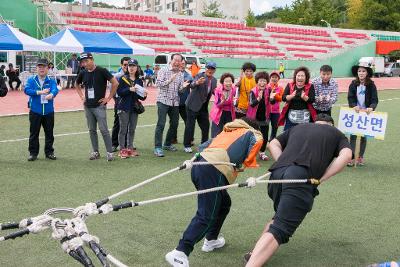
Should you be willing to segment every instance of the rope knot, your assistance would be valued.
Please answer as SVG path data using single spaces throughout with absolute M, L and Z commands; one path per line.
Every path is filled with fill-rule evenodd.
M 76 217 L 90 216 L 96 214 L 98 214 L 97 205 L 94 203 L 87 203 L 83 206 L 80 206 L 74 209 L 73 214 Z

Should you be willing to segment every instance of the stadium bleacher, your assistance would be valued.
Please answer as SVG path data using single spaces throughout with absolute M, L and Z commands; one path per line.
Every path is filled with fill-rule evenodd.
M 355 47 L 370 41 L 371 37 L 366 34 L 350 30 L 333 30 L 327 28 L 277 24 L 273 23 L 267 25 L 264 29 L 248 27 L 242 23 L 209 18 L 199 18 L 171 15 L 164 16 L 134 14 L 123 11 L 115 11 L 111 12 L 107 9 L 97 9 L 87 13 L 68 11 L 59 11 L 60 15 L 68 25 L 77 30 L 93 32 L 104 32 L 117 31 L 132 41 L 152 48 L 159 52 L 187 52 L 206 53 L 212 56 L 237 56 L 286 58 L 313 60 L 328 57 L 332 54 L 350 47 Z

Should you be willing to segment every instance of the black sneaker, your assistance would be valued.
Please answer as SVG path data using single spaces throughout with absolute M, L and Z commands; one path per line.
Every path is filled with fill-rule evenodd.
M 35 155 L 30 155 L 27 160 L 29 161 L 33 161 L 37 160 L 37 156 Z
M 118 150 L 118 146 L 112 146 L 112 152 L 117 152 Z
M 53 154 L 49 154 L 45 156 L 47 157 L 46 158 L 51 160 L 55 160 L 58 158 Z
M 243 258 L 244 262 L 244 264 L 247 264 L 248 260 L 249 261 L 252 254 L 252 251 L 250 251 L 246 253 Z

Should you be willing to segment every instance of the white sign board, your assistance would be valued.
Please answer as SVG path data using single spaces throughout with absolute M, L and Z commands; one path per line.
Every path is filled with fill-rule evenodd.
M 367 112 L 361 111 L 358 113 L 353 110 L 355 109 L 345 107 L 341 107 L 340 111 L 338 127 L 339 130 L 346 134 L 350 134 L 354 135 L 370 137 L 381 140 L 384 140 L 387 122 L 387 118 L 388 114 L 385 112 L 371 112 L 368 116 Z

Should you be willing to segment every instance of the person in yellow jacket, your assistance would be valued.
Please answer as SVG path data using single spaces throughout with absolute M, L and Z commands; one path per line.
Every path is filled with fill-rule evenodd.
M 192 181 L 197 190 L 202 190 L 226 185 L 235 183 L 239 171 L 243 169 L 241 165 L 251 168 L 258 167 L 256 160 L 259 151 L 263 141 L 262 135 L 257 122 L 246 117 L 225 124 L 223 132 L 199 146 L 200 154 L 195 160 L 195 162 L 230 162 L 235 164 L 235 167 L 228 165 L 194 165 L 191 171 Z M 198 195 L 198 209 L 175 249 L 171 251 L 165 256 L 166 260 L 171 266 L 188 267 L 189 263 L 188 257 L 193 250 L 195 244 L 205 237 L 204 243 L 202 247 L 202 251 L 209 252 L 222 247 L 225 245 L 225 239 L 219 234 L 225 220 L 230 210 L 231 200 L 227 190 L 223 190 Z
M 246 116 L 249 103 L 249 99 L 251 90 L 256 86 L 256 82 L 254 77 L 254 73 L 256 70 L 256 65 L 249 62 L 243 64 L 240 77 L 236 85 L 237 88 L 235 96 L 235 108 L 236 118 L 241 118 Z
M 285 67 L 283 63 L 284 62 L 280 62 L 279 68 L 279 72 L 280 78 L 282 78 L 283 80 L 284 76 Z

